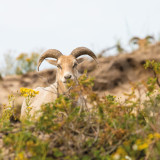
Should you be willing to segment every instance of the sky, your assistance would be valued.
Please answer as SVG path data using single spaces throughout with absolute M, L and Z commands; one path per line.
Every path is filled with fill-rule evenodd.
M 29 53 L 33 51 L 41 51 L 52 48 L 60 50 L 64 54 L 69 54 L 75 47 L 84 46 L 90 48 L 96 53 L 100 52 L 103 49 L 114 45 L 119 39 L 125 47 L 127 46 L 130 38 L 134 36 L 144 37 L 147 35 L 153 35 L 159 38 L 160 34 L 160 0 L 0 0 L 0 54 L 2 55 L 10 51 L 17 55 L 22 52 Z

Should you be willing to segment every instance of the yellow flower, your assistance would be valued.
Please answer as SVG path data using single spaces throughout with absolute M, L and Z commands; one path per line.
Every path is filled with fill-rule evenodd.
M 39 94 L 39 91 L 35 91 L 35 94 Z
M 121 155 L 125 155 L 126 154 L 125 150 L 121 147 L 119 147 L 116 152 L 117 153 Z
M 23 153 L 22 152 L 18 153 L 18 154 L 15 159 L 16 160 L 26 160 L 26 158 L 25 158 Z
M 118 147 L 118 148 L 115 153 L 112 154 L 112 156 L 113 160 L 117 160 L 122 159 L 127 155 L 125 150 L 121 147 Z
M 29 62 L 32 60 L 30 58 L 26 58 L 26 61 Z
M 27 107 L 28 109 L 32 109 L 32 107 Z
M 25 97 L 36 97 L 34 96 L 40 92 L 38 91 L 36 91 L 32 89 L 24 88 L 20 88 L 21 95 Z
M 148 143 L 144 143 L 138 146 L 138 150 L 143 150 L 147 148 L 148 148 L 149 144 Z
M 28 54 L 22 53 L 21 53 L 16 59 L 16 60 L 20 60 L 28 56 L 26 55 Z
M 153 139 L 154 138 L 153 134 L 149 134 L 148 137 L 149 139 Z
M 159 139 L 160 138 L 160 134 L 158 133 L 154 133 L 154 137 Z
M 25 94 L 22 96 L 27 97 L 28 97 L 28 94 Z

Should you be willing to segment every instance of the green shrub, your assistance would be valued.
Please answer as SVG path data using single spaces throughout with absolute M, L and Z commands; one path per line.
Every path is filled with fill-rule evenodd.
M 18 74 L 23 74 L 33 71 L 37 70 L 36 69 L 39 56 L 39 54 L 35 52 L 34 52 L 29 55 L 25 53 L 21 53 L 16 59 L 17 61 L 17 65 L 15 69 L 17 75 Z
M 1 72 L 3 76 L 16 74 L 19 75 L 27 73 L 33 71 L 35 71 L 37 66 L 38 61 L 40 54 L 36 52 L 32 52 L 31 54 L 23 53 L 21 53 L 18 57 L 14 57 L 12 53 L 10 52 L 4 55 L 5 67 L 1 69 L 3 70 Z
M 68 82 L 68 87 L 73 86 L 71 90 L 69 96 L 60 95 L 55 102 L 46 104 L 42 106 L 43 115 L 35 122 L 28 119 L 14 126 L 10 121 L 6 121 L 1 117 L 1 126 L 0 130 L 3 134 L 3 149 L 0 153 L 3 157 L 7 157 L 4 150 L 10 149 L 9 150 L 14 159 L 53 159 L 76 160 L 113 160 L 146 159 L 152 160 L 153 159 L 160 159 L 160 128 L 159 130 L 160 122 L 160 90 L 155 77 L 151 78 L 145 83 L 138 83 L 133 85 L 131 93 L 126 95 L 126 99 L 124 102 L 120 102 L 115 96 L 109 95 L 101 97 L 92 91 L 93 79 L 87 78 L 85 74 L 79 78 L 78 86 L 73 82 Z M 146 98 L 142 100 L 141 96 L 137 96 L 135 92 L 139 92 L 142 85 L 146 88 Z M 76 104 L 77 100 L 80 96 L 85 97 L 83 106 L 79 106 Z

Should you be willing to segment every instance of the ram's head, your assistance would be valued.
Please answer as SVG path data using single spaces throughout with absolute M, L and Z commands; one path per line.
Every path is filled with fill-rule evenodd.
M 138 45 L 138 48 L 141 49 L 145 49 L 148 45 L 153 43 L 155 40 L 153 36 L 146 36 L 146 37 L 142 39 L 138 37 L 134 37 L 130 40 L 129 44 L 134 45 Z
M 73 80 L 77 78 L 78 74 L 77 65 L 82 61 L 77 57 L 84 55 L 88 55 L 94 59 L 97 62 L 96 58 L 97 59 L 95 54 L 89 49 L 85 47 L 78 47 L 72 51 L 70 55 L 64 55 L 59 51 L 55 49 L 50 49 L 43 53 L 40 58 L 38 64 L 38 69 L 39 71 L 39 67 L 45 58 L 53 58 L 57 60 L 55 60 L 47 59 L 48 62 L 53 65 L 57 66 L 58 70 L 57 71 L 57 80 L 59 80 L 64 83 L 66 83 L 68 79 L 73 79 Z

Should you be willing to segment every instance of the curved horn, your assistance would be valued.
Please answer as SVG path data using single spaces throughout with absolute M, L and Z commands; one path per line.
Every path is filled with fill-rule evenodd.
M 97 59 L 97 58 L 95 54 L 89 49 L 85 47 L 79 47 L 75 49 L 71 52 L 71 56 L 72 55 L 76 58 L 82 55 L 88 55 L 91 56 L 98 64 Z
M 39 72 L 39 67 L 45 58 L 53 58 L 57 59 L 63 54 L 61 52 L 55 49 L 50 49 L 48 50 L 42 54 L 40 58 L 38 64 L 38 68 L 37 66 L 38 70 Z
M 141 39 L 139 37 L 135 37 L 131 38 L 131 40 L 129 42 L 130 45 L 132 43 L 135 44 Z
M 155 38 L 152 36 L 146 36 L 145 38 L 147 41 L 152 40 L 153 43 L 155 41 Z

